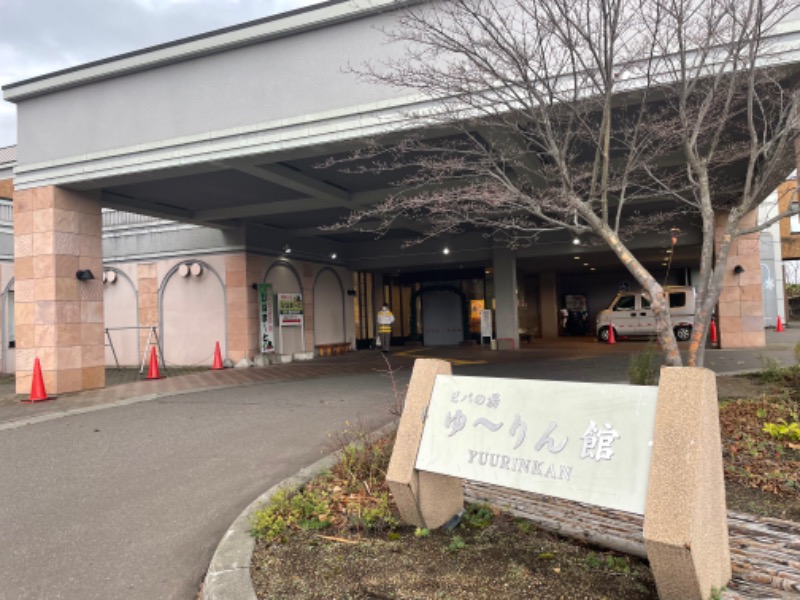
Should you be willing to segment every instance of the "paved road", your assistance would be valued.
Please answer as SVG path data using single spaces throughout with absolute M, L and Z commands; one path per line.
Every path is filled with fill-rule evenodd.
M 12 396 L 0 403 L 0 600 L 132 600 L 193 599 L 215 546 L 234 518 L 261 492 L 327 453 L 331 449 L 329 434 L 343 430 L 346 421 L 362 420 L 368 428 L 389 422 L 393 400 L 386 376 L 375 371 L 385 366 L 377 354 L 368 352 L 264 370 L 228 370 L 165 380 L 160 387 L 137 383 L 60 399 L 55 403 L 22 405 Z M 611 382 L 625 381 L 628 356 L 646 347 L 640 341 L 608 347 L 582 338 L 529 346 L 525 351 L 500 353 L 476 348 L 398 350 L 391 358 L 403 389 L 416 356 L 440 356 L 453 361 L 456 374 Z M 769 348 L 759 351 L 715 351 L 707 356 L 707 366 L 719 372 L 759 368 L 765 355 L 794 364 L 794 346 L 800 336 L 800 327 L 789 335 L 768 333 Z M 75 407 L 103 407 L 103 403 L 136 396 L 142 389 L 185 394 L 68 416 L 53 413 Z M 35 418 L 37 414 L 55 419 L 18 427 L 9 420 Z M 246 385 L 247 386 L 191 392 L 208 385 Z M 258 383 L 260 377 L 275 377 L 274 381 Z
M 0 539 L 0 600 L 48 599 L 101 600 L 192 599 L 196 592 L 211 555 L 222 534 L 241 510 L 264 490 L 330 451 L 330 434 L 342 430 L 347 419 L 375 427 L 391 420 L 386 380 L 380 374 L 371 374 L 196 393 L 85 414 L 0 432 Z

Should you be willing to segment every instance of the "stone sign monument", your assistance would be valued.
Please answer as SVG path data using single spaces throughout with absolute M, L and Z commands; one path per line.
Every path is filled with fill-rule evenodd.
M 426 359 L 416 361 L 387 478 L 403 520 L 420 527 L 439 528 L 463 508 L 462 480 L 468 479 L 644 515 L 645 546 L 661 599 L 706 600 L 714 587 L 723 588 L 731 575 L 715 379 L 709 370 L 693 368 L 663 368 L 660 387 L 463 377 L 453 376 L 448 362 Z

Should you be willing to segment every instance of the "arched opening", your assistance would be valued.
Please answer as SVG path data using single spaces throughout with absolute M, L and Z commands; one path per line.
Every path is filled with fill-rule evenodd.
M 326 266 L 317 275 L 314 285 L 314 336 L 315 344 L 323 344 L 340 343 L 346 341 L 346 332 L 344 294 L 344 288 L 338 274 Z
M 167 365 L 212 365 L 215 342 L 220 341 L 223 354 L 227 353 L 226 323 L 226 297 L 223 281 L 216 271 L 204 261 L 186 260 L 174 266 L 165 277 L 159 291 L 160 316 L 164 359 Z
M 264 277 L 264 283 L 272 285 L 272 292 L 274 299 L 279 294 L 303 294 L 300 277 L 294 267 L 286 261 L 275 261 L 268 269 Z M 276 320 L 273 324 L 274 328 L 277 351 L 281 354 L 291 354 L 305 352 L 302 327 L 287 327 L 279 328 L 279 324 Z

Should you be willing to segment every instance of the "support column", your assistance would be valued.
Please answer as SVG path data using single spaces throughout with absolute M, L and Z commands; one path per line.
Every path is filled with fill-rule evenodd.
M 519 349 L 519 326 L 517 292 L 516 258 L 513 252 L 506 248 L 498 248 L 494 250 L 493 261 L 495 300 L 496 316 L 495 314 L 496 334 L 498 349 Z
M 55 394 L 105 387 L 103 290 L 102 277 L 102 224 L 100 198 L 93 194 L 76 192 L 53 186 L 17 191 L 14 196 L 14 225 L 17 394 L 30 393 L 34 358 L 40 359 L 44 381 L 48 393 Z M 95 279 L 79 281 L 76 276 L 77 271 L 89 269 Z
M 539 277 L 540 311 L 542 338 L 547 339 L 553 339 L 557 338 L 559 333 L 558 324 L 558 315 L 559 305 L 557 293 L 556 278 L 555 273 L 550 272 L 548 273 L 541 273 Z
M 381 307 L 384 302 L 390 302 L 390 298 L 384 297 L 384 287 L 383 283 L 384 275 L 380 272 L 373 272 L 372 277 L 373 309 L 372 314 L 368 315 L 368 319 L 370 319 L 372 324 L 373 338 L 377 335 L 377 331 L 376 316 Z M 392 308 L 396 310 L 396 306 Z
M 264 257 L 247 254 L 226 255 L 225 264 L 225 273 L 227 324 L 227 341 L 221 341 L 223 357 L 229 358 L 235 363 L 244 358 L 253 359 L 260 351 L 259 339 L 260 327 L 259 318 L 260 310 L 257 291 L 251 286 L 262 282 L 266 266 Z
M 718 316 L 720 348 L 756 348 L 765 346 L 764 313 L 762 291 L 762 280 L 760 264 L 760 244 L 758 232 L 737 238 L 732 243 L 724 275 L 723 287 L 719 300 L 717 315 Z M 740 227 L 746 228 L 757 225 L 757 209 L 742 218 Z M 717 215 L 717 246 L 726 222 L 727 214 Z M 741 272 L 735 273 L 736 267 L 741 267 Z
M 137 290 L 139 327 L 159 327 L 157 267 L 155 263 L 137 264 Z M 150 351 L 146 346 L 151 331 L 144 329 L 139 329 L 139 346 L 142 353 Z M 140 356 L 139 361 L 144 357 Z
M 314 333 L 315 329 L 314 312 L 314 268 L 312 264 L 304 263 L 302 266 L 302 285 L 304 320 L 304 345 L 303 352 L 310 352 L 314 351 Z

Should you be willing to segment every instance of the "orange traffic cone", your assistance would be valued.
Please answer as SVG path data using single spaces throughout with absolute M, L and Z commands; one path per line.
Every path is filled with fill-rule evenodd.
M 616 344 L 615 334 L 614 331 L 613 323 L 610 323 L 609 326 L 608 336 L 607 343 L 610 344 Z
M 26 403 L 32 403 L 56 399 L 54 397 L 48 397 L 43 380 L 39 358 L 35 358 L 33 373 L 33 377 L 30 396 L 28 400 L 22 400 Z
M 213 361 L 212 370 L 219 370 L 224 369 L 224 367 L 221 355 L 220 346 L 219 342 L 217 340 L 215 348 Z
M 149 365 L 149 369 L 147 378 L 148 380 L 157 379 L 161 379 L 162 377 L 160 374 L 159 369 L 155 346 L 151 347 L 151 352 Z
M 715 345 L 718 344 L 718 336 L 717 327 L 715 319 L 711 319 L 710 332 L 711 343 Z
M 776 327 L 775 331 L 778 332 L 784 332 L 784 328 L 780 315 L 778 315 L 777 318 Z

